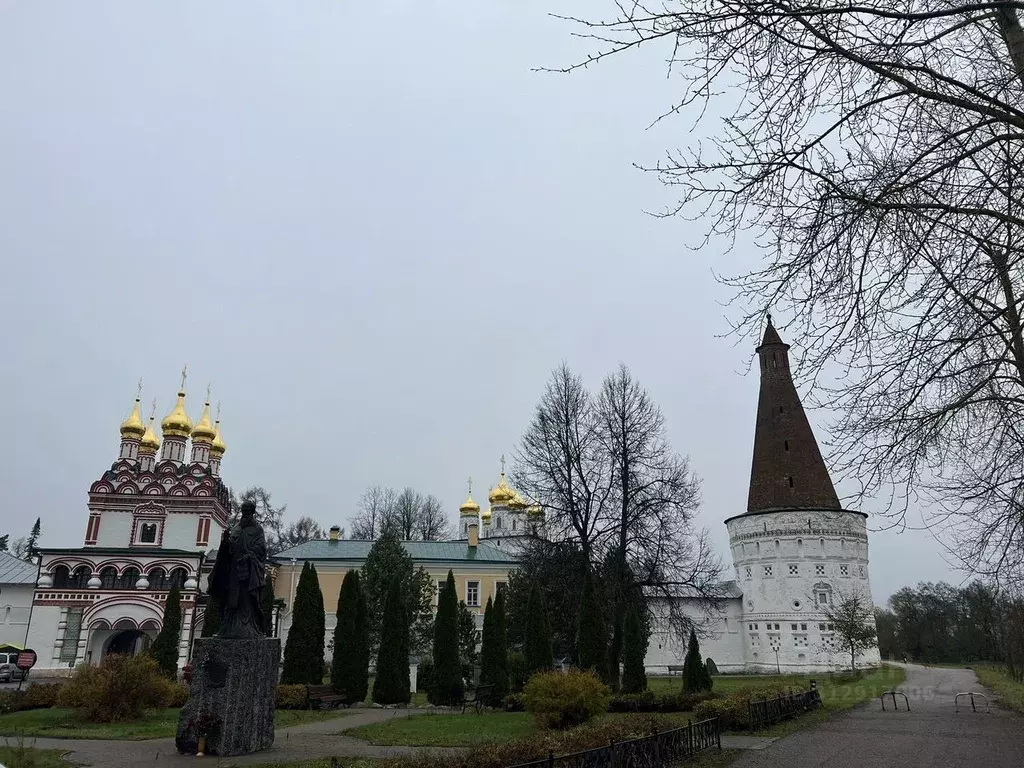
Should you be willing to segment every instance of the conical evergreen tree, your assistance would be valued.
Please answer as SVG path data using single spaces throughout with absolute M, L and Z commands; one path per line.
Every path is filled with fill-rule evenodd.
M 370 638 L 370 622 L 366 597 L 358 570 L 355 575 L 357 590 L 357 604 L 354 640 L 352 650 L 354 671 L 353 671 L 351 696 L 353 701 L 366 701 L 369 690 Z
M 627 694 L 644 692 L 647 688 L 647 682 L 644 664 L 647 649 L 648 641 L 636 602 L 631 602 L 626 614 L 623 630 L 623 665 L 622 692 Z
M 305 562 L 297 586 L 291 624 L 285 648 L 281 682 L 287 684 L 321 684 L 323 676 L 324 638 L 325 621 L 322 596 L 315 568 L 311 563 Z
M 480 673 L 479 682 L 481 686 L 494 684 L 494 679 L 497 674 L 494 634 L 494 611 L 492 598 L 488 597 L 484 611 L 481 635 L 480 666 Z
M 495 666 L 496 674 L 493 682 L 495 686 L 493 699 L 496 706 L 502 703 L 509 691 L 509 674 L 508 639 L 504 592 L 500 590 L 494 602 L 494 616 L 493 621 L 494 627 L 492 637 L 495 648 Z
M 275 599 L 274 590 L 274 584 L 269 573 L 267 573 L 262 596 L 262 606 L 264 618 L 263 634 L 268 637 L 273 636 L 274 624 L 274 615 L 273 617 Z
M 331 682 L 336 692 L 345 695 L 349 703 L 364 701 L 367 692 L 368 682 L 368 661 L 366 649 L 368 645 L 368 635 L 365 618 L 365 603 L 362 598 L 359 572 L 351 569 L 345 576 L 339 593 L 331 672 Z
M 545 671 L 553 668 L 553 651 L 551 637 L 551 631 L 543 596 L 538 584 L 534 583 L 532 587 L 528 598 L 525 631 L 524 653 L 527 677 L 538 671 Z
M 180 600 L 180 592 L 177 586 L 173 586 L 168 594 L 164 610 L 162 627 L 150 649 L 150 653 L 156 660 L 164 674 L 173 680 L 177 676 L 182 619 Z
M 386 596 L 381 624 L 381 639 L 378 654 L 376 675 L 373 691 L 373 700 L 381 705 L 406 703 L 410 702 L 409 651 L 409 617 L 402 593 L 400 579 L 395 578 L 390 585 Z
M 222 625 L 221 607 L 214 597 L 208 595 L 204 615 L 201 637 L 211 637 L 215 635 Z
M 697 693 L 711 689 L 712 681 L 701 656 L 698 640 L 694 630 L 691 630 L 687 654 L 684 661 L 683 676 L 683 687 L 684 693 Z
M 446 583 L 440 592 L 438 609 L 434 627 L 433 658 L 433 669 L 428 696 L 431 704 L 452 706 L 461 701 L 463 691 L 459 647 L 459 609 L 454 576 L 450 569 Z
M 581 599 L 577 640 L 577 649 L 580 668 L 592 670 L 603 680 L 607 680 L 608 674 L 607 649 L 607 632 L 600 604 L 596 593 L 592 575 L 588 569 L 584 576 Z

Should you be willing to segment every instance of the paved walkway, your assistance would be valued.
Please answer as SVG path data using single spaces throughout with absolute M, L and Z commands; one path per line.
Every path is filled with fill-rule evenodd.
M 972 670 L 935 668 L 907 665 L 907 679 L 900 688 L 910 699 L 911 711 L 893 712 L 890 702 L 885 713 L 877 699 L 844 715 L 833 718 L 816 727 L 793 733 L 760 750 L 747 752 L 731 764 L 731 768 L 865 768 L 875 766 L 890 768 L 1021 768 L 1024 764 L 1024 719 L 1015 713 L 994 706 L 988 715 L 981 706 L 978 713 L 971 712 L 969 702 L 955 714 L 954 699 L 956 692 L 983 691 Z
M 172 738 L 137 741 L 80 740 L 70 739 L 26 739 L 25 745 L 41 749 L 56 749 L 66 752 L 66 758 L 72 764 L 110 768 L 135 768 L 139 766 L 191 766 L 203 765 L 213 768 L 304 760 L 328 756 L 347 757 L 389 757 L 410 754 L 426 748 L 375 745 L 341 734 L 341 730 L 379 722 L 396 717 L 412 716 L 437 710 L 367 709 L 351 711 L 347 716 L 277 730 L 274 747 L 249 756 L 218 759 L 212 756 L 197 765 L 195 757 L 178 755 Z M 0 737 L 0 744 L 16 745 L 16 739 Z

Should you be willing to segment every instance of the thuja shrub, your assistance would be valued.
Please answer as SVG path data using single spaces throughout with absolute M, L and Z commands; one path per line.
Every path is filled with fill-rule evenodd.
M 527 711 L 531 713 L 539 725 L 546 728 L 566 729 L 585 723 L 596 715 L 607 712 L 611 696 L 611 689 L 599 679 L 593 671 L 572 668 L 566 672 L 553 671 L 537 673 L 530 678 L 523 690 L 523 699 Z
M 146 709 L 165 707 L 173 695 L 170 683 L 162 673 L 156 660 L 147 653 L 134 656 L 108 655 L 99 666 L 82 665 L 78 667 L 71 678 L 62 687 L 57 698 L 57 706 L 76 708 L 88 722 L 122 722 L 140 719 Z

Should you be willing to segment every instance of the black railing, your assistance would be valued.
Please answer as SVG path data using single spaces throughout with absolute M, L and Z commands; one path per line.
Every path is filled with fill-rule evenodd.
M 748 712 L 751 729 L 759 729 L 774 723 L 816 708 L 822 706 L 821 694 L 816 688 L 804 692 L 785 694 L 781 694 L 777 697 L 761 701 L 751 701 L 748 705 Z
M 721 749 L 721 738 L 718 718 L 712 718 L 679 728 L 661 732 L 656 731 L 649 736 L 618 742 L 612 741 L 609 745 L 571 754 L 556 756 L 552 753 L 547 758 L 519 765 L 512 768 L 659 768 L 670 763 L 685 759 L 713 747 Z

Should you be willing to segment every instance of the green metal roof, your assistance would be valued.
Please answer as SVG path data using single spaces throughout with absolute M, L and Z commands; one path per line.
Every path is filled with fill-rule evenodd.
M 415 562 L 442 561 L 456 561 L 509 564 L 518 562 L 515 557 L 497 547 L 482 542 L 476 547 L 470 547 L 466 541 L 402 541 L 402 545 Z M 314 540 L 296 546 L 276 554 L 273 559 L 279 561 L 286 561 L 294 558 L 299 561 L 310 560 L 366 560 L 374 541 L 341 539 L 336 541 L 324 540 Z

